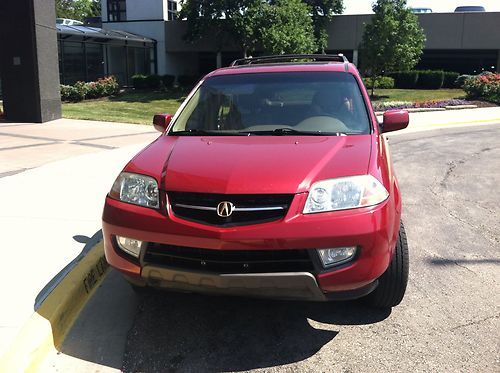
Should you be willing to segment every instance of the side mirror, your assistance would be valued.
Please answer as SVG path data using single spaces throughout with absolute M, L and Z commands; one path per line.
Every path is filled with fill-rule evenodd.
M 395 131 L 403 129 L 407 127 L 409 123 L 409 113 L 405 110 L 390 110 L 383 113 L 383 123 L 382 128 L 384 133 L 387 132 Z
M 153 118 L 153 124 L 155 129 L 160 132 L 165 132 L 172 119 L 173 116 L 169 114 L 155 114 Z

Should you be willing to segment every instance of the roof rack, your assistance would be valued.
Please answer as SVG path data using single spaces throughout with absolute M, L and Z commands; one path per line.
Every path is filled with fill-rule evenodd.
M 297 60 L 310 60 L 314 62 L 340 62 L 346 64 L 346 69 L 349 62 L 347 58 L 342 54 L 285 54 L 281 55 L 263 56 L 238 59 L 231 63 L 230 67 L 241 66 L 245 66 L 257 64 L 282 63 L 288 63 L 297 62 Z

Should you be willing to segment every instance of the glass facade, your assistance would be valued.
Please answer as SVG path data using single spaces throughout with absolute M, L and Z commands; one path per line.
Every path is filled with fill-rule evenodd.
M 117 32 L 92 28 L 86 28 L 87 34 L 76 34 L 71 29 L 72 33 L 58 32 L 59 66 L 61 84 L 71 85 L 79 81 L 94 81 L 105 76 L 115 75 L 121 85 L 130 85 L 131 77 L 136 74 L 152 74 L 156 71 L 155 48 L 152 40 L 131 40 L 132 33 L 123 38 L 121 34 L 114 38 L 110 37 L 110 33 Z M 105 37 L 94 37 L 88 35 L 104 33 Z

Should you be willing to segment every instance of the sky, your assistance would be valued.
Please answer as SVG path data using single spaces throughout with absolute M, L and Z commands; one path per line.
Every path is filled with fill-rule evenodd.
M 481 5 L 485 7 L 487 11 L 496 11 L 500 12 L 500 0 L 430 0 L 408 0 L 407 2 L 409 7 L 420 7 L 431 8 L 435 12 L 453 12 L 457 6 L 466 5 Z M 371 5 L 375 0 L 344 0 L 345 10 L 343 14 L 363 14 L 372 13 Z

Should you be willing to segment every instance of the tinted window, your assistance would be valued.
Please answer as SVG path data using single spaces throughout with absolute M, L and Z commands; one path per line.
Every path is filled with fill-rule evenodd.
M 267 132 L 286 128 L 288 134 L 293 134 L 293 131 L 331 133 L 364 134 L 371 132 L 365 103 L 356 80 L 351 74 L 342 72 L 292 72 L 290 73 L 261 73 L 217 76 L 207 79 L 199 88 L 187 104 L 174 125 L 172 131 L 195 131 L 238 132 Z

